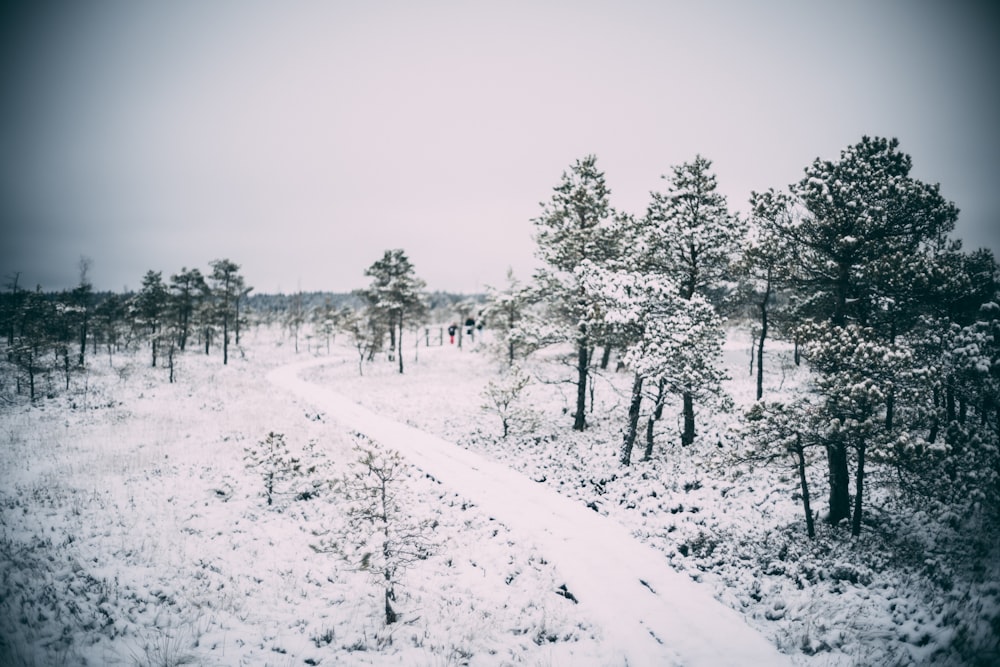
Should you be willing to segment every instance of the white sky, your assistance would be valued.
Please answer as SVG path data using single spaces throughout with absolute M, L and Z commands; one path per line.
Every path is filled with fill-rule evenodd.
M 533 267 L 532 221 L 570 163 L 591 152 L 597 155 L 618 209 L 640 214 L 670 168 L 701 153 L 711 160 L 732 209 L 744 211 L 749 192 L 796 182 L 814 157 L 833 158 L 864 135 L 898 136 L 920 179 L 937 183 L 962 212 L 957 234 L 971 247 L 986 245 L 1000 253 L 1000 190 L 997 186 L 1000 106 L 1000 22 L 987 3 L 908 0 L 872 2 L 243 2 L 29 2 L 0 14 L 0 281 L 21 270 L 21 285 L 57 289 L 75 285 L 80 255 L 93 259 L 90 277 L 98 289 L 136 288 L 148 268 L 169 274 L 223 257 L 237 261 L 255 291 L 350 290 L 368 283 L 362 272 L 388 248 L 403 248 L 431 289 L 467 292 L 502 283 L 508 266 L 525 279 Z

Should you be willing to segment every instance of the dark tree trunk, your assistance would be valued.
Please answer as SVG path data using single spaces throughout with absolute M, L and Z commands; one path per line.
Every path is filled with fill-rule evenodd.
M 158 329 L 154 324 L 152 331 L 152 339 L 151 343 L 152 353 L 152 367 L 157 367 L 158 345 Z
M 88 311 L 85 306 L 80 335 L 80 347 L 78 365 L 82 367 L 85 362 L 86 343 L 88 331 Z
M 583 431 L 586 427 L 586 404 L 588 377 L 589 362 L 588 347 L 585 332 L 585 328 L 581 326 L 581 337 L 578 343 L 578 350 L 577 373 L 578 371 L 576 410 L 574 418 L 573 430 Z
M 403 315 L 401 311 L 398 317 L 398 323 L 397 352 L 399 373 L 404 374 L 403 349 Z
M 815 530 L 813 518 L 810 505 L 810 498 L 807 478 L 806 473 L 806 465 L 803 446 L 800 434 L 796 434 L 796 440 L 795 451 L 797 458 L 799 476 L 808 537 L 811 539 L 815 537 Z
M 181 314 L 179 338 L 179 346 L 181 351 L 185 351 L 187 341 L 189 334 L 189 313 L 187 307 L 183 307 Z
M 850 513 L 849 474 L 847 452 L 843 443 L 834 443 L 827 446 L 829 469 L 830 493 L 828 522 L 834 525 L 845 519 L 850 519 Z
M 71 366 L 69 358 L 69 351 L 68 347 L 63 349 L 63 361 L 64 371 L 65 387 L 65 391 L 68 391 L 70 387 L 70 370 Z
M 637 426 L 641 407 L 643 378 L 640 374 L 636 373 L 634 378 L 628 416 L 628 422 L 620 454 L 620 463 L 625 466 L 630 466 L 631 454 L 637 434 Z
M 854 507 L 854 513 L 852 521 L 852 535 L 856 537 L 860 535 L 861 530 L 863 499 L 865 468 L 864 470 L 865 462 L 866 446 L 863 440 L 859 442 L 857 449 L 858 457 L 856 477 L 856 487 Z
M 655 422 L 659 420 L 662 416 L 664 404 L 665 392 L 665 381 L 661 380 L 658 385 L 657 394 L 652 412 L 647 420 L 646 431 L 646 440 L 645 455 L 647 458 L 651 457 L 654 446 L 654 430 Z
M 385 590 L 385 616 L 386 624 L 390 625 L 398 621 L 398 615 L 394 610 L 391 603 L 395 598 L 393 588 L 388 586 Z
M 224 314 L 223 319 L 223 347 L 224 365 L 227 365 L 228 361 L 228 349 L 229 339 L 228 318 L 228 314 Z
M 390 340 L 388 357 L 389 361 L 393 361 L 396 348 L 396 329 L 395 322 L 391 320 L 390 322 L 389 331 Z
M 34 363 L 36 354 L 34 351 L 28 354 L 28 361 L 27 368 L 29 379 L 29 397 L 31 402 L 34 403 L 36 398 L 35 369 Z
M 756 399 L 760 401 L 763 391 L 763 366 L 764 346 L 768 331 L 768 312 L 767 308 L 771 293 L 771 269 L 769 266 L 767 276 L 765 293 L 759 305 L 761 313 L 761 329 L 757 349 L 757 370 Z
M 683 397 L 683 420 L 684 424 L 681 442 L 682 446 L 687 446 L 693 443 L 696 435 L 695 430 L 695 419 L 693 403 L 693 395 L 689 392 L 684 392 Z
M 606 370 L 608 366 L 610 359 L 612 348 L 611 344 L 606 344 L 603 351 L 600 364 L 600 370 Z

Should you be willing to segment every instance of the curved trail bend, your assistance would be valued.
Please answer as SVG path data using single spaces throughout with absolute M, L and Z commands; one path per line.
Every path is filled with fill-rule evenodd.
M 448 487 L 476 502 L 482 510 L 506 525 L 520 539 L 535 544 L 564 577 L 568 590 L 577 598 L 581 611 L 600 629 L 630 667 L 661 667 L 669 665 L 696 667 L 791 665 L 791 661 L 756 632 L 734 611 L 712 598 L 708 590 L 673 570 L 661 554 L 636 540 L 620 525 L 505 466 L 438 437 L 381 416 L 324 387 L 299 378 L 300 371 L 327 361 L 314 360 L 279 368 L 268 375 L 270 381 L 327 412 L 335 421 L 399 452 L 413 464 Z

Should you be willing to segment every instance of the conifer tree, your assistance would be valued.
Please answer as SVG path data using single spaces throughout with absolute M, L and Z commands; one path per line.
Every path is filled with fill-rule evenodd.
M 487 286 L 487 301 L 480 317 L 494 333 L 500 352 L 508 367 L 513 367 L 517 357 L 526 355 L 537 343 L 539 323 L 531 311 L 531 307 L 537 296 L 531 287 L 523 284 L 515 278 L 512 270 L 508 269 L 506 285 L 502 289 Z
M 78 365 L 82 367 L 85 361 L 86 346 L 88 334 L 93 298 L 93 288 L 88 275 L 92 261 L 86 257 L 81 257 L 79 263 L 79 283 L 72 293 L 72 307 L 76 314 L 79 339 L 79 346 Z
M 206 288 L 204 277 L 197 268 L 188 270 L 185 266 L 179 273 L 170 276 L 170 289 L 172 294 L 174 306 L 173 310 L 177 319 L 176 326 L 178 333 L 178 345 L 181 351 L 185 350 L 191 330 L 192 321 L 200 300 L 204 295 Z
M 718 296 L 726 281 L 732 281 L 732 265 L 744 234 L 744 225 L 737 217 L 729 213 L 725 197 L 717 189 L 717 178 L 711 170 L 712 162 L 699 155 L 692 161 L 673 167 L 668 183 L 667 193 L 652 192 L 645 223 L 647 256 L 645 260 L 648 270 L 670 277 L 677 285 L 681 298 L 690 300 L 698 293 L 710 300 Z M 692 444 L 695 436 L 694 394 L 687 392 L 682 395 L 684 427 L 681 440 L 684 445 Z M 657 402 L 659 410 L 663 399 L 662 391 Z
M 958 214 L 955 206 L 941 197 L 938 185 L 929 185 L 911 177 L 912 158 L 898 150 L 898 140 L 863 137 L 860 142 L 843 150 L 838 161 L 815 160 L 805 171 L 804 178 L 789 187 L 803 213 L 776 227 L 791 249 L 795 273 L 794 286 L 800 297 L 799 316 L 825 320 L 842 332 L 850 325 L 858 327 L 870 344 L 878 340 L 893 347 L 898 336 L 918 321 L 915 310 L 923 274 L 946 245 L 946 235 L 953 227 Z M 831 484 L 828 520 L 834 524 L 851 516 L 847 444 L 834 440 L 827 448 Z M 887 393 L 883 413 L 885 432 L 894 428 L 896 382 L 884 384 Z
M 136 296 L 136 308 L 137 314 L 146 328 L 146 332 L 151 344 L 152 356 L 152 366 L 156 368 L 163 320 L 167 314 L 168 300 L 169 295 L 166 287 L 162 281 L 162 273 L 150 270 L 143 277 L 141 290 Z
M 372 278 L 372 283 L 362 294 L 372 308 L 384 316 L 398 363 L 399 372 L 404 373 L 403 352 L 403 330 L 406 322 L 423 317 L 426 311 L 426 306 L 423 294 L 426 286 L 425 282 L 416 275 L 414 267 L 402 249 L 386 250 L 381 259 L 376 261 L 365 271 L 365 275 Z
M 212 268 L 211 280 L 216 299 L 216 318 L 222 325 L 223 361 L 225 366 L 228 362 L 228 352 L 230 327 L 235 326 L 238 319 L 239 301 L 246 288 L 243 277 L 239 275 L 240 266 L 227 259 L 213 260 L 210 264 Z
M 761 400 L 763 393 L 764 359 L 765 344 L 770 330 L 772 302 L 777 291 L 789 283 L 789 248 L 779 230 L 780 226 L 788 223 L 788 218 L 793 212 L 790 198 L 786 195 L 770 190 L 763 193 L 752 192 L 750 200 L 752 215 L 739 266 L 739 271 L 760 313 L 760 326 L 756 343 L 756 399 Z
M 576 351 L 576 405 L 573 428 L 578 431 L 586 429 L 586 397 L 593 346 L 602 338 L 602 321 L 588 317 L 595 297 L 581 285 L 574 270 L 586 260 L 603 267 L 619 254 L 611 231 L 614 214 L 609 202 L 610 192 L 606 185 L 604 175 L 596 166 L 596 157 L 591 155 L 575 162 L 569 171 L 563 173 L 560 184 L 554 187 L 551 201 L 542 204 L 542 214 L 533 220 L 535 227 L 536 255 L 543 265 L 535 273 L 535 283 L 547 306 L 550 319 L 559 325 L 562 340 L 573 344 Z

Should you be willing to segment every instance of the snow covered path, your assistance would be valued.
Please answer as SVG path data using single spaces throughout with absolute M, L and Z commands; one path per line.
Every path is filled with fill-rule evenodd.
M 339 423 L 399 452 L 421 470 L 471 500 L 526 541 L 534 543 L 565 577 L 566 586 L 588 618 L 604 632 L 605 639 L 630 667 L 675 665 L 696 666 L 791 665 L 791 661 L 756 632 L 735 612 L 712 598 L 707 590 L 671 569 L 661 554 L 637 541 L 621 526 L 506 467 L 435 436 L 373 413 L 342 395 L 299 378 L 299 371 L 327 362 L 321 359 L 278 368 L 269 375 L 270 381 L 321 408 Z

